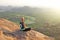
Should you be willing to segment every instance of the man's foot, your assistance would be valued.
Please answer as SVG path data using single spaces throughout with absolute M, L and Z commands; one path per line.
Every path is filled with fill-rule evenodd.
M 32 29 L 30 28 L 23 28 L 25 29 L 21 29 L 21 31 L 30 31 Z
M 22 31 L 30 31 L 32 29 L 30 28 L 24 28 L 26 29 Z

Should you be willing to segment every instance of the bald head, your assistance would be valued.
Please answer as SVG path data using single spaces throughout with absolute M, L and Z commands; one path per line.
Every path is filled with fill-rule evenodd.
M 21 17 L 21 22 L 24 22 L 24 17 Z

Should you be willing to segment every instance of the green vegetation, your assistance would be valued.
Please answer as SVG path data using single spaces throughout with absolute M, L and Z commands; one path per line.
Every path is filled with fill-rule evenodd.
M 28 13 L 28 10 L 25 10 L 25 13 L 24 11 L 20 12 L 0 12 L 0 18 L 4 18 L 14 22 L 18 24 L 19 24 L 20 20 L 20 17 L 24 16 L 26 21 L 25 22 L 29 28 L 30 27 L 33 28 L 33 29 L 43 33 L 49 36 L 56 38 L 56 40 L 60 40 L 60 35 L 59 37 L 60 33 L 60 17 L 57 17 L 54 13 L 56 12 L 52 12 L 49 10 L 45 10 L 43 9 L 39 11 L 35 10 L 31 12 Z M 30 8 L 29 10 L 31 11 Z M 30 15 L 30 13 L 31 13 L 31 14 Z

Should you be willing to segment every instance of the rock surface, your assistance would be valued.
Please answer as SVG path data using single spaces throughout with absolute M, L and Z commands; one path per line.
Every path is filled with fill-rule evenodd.
M 47 36 L 43 34 L 33 30 L 27 31 L 21 31 L 19 30 L 19 26 L 16 24 L 12 22 L 5 19 L 0 19 L 0 40 L 54 40 L 54 38 L 50 37 Z

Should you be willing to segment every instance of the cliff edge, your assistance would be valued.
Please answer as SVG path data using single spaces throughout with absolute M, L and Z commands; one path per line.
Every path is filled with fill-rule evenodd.
M 0 19 L 0 40 L 54 40 L 54 38 L 50 37 L 47 36 L 39 32 L 33 30 L 27 31 L 20 31 L 19 29 L 19 25 L 16 24 L 12 22 L 5 19 Z

